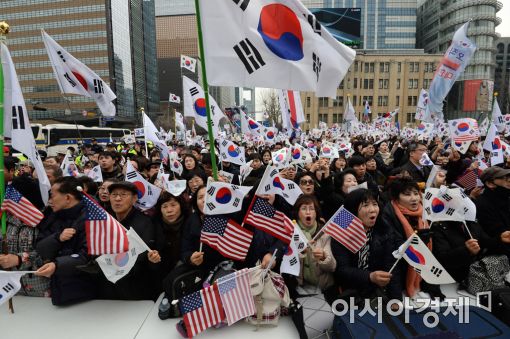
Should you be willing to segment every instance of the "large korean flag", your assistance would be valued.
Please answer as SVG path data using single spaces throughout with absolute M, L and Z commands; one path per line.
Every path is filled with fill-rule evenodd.
M 355 58 L 355 51 L 337 41 L 316 19 L 314 15 L 298 0 L 200 0 L 200 7 L 208 81 L 210 85 L 276 88 L 303 91 L 315 91 L 317 96 L 336 97 L 336 90 Z

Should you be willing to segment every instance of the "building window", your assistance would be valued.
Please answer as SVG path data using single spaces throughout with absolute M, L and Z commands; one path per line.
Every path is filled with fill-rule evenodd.
M 413 79 L 413 88 L 416 89 L 418 88 L 418 79 Z
M 333 114 L 332 117 L 332 121 L 333 123 L 337 123 L 338 122 L 337 118 L 338 120 L 338 116 L 337 114 Z
M 364 79 L 363 83 L 363 87 L 364 89 L 368 89 L 368 87 L 369 79 Z
M 328 97 L 320 97 L 319 100 L 319 107 L 328 107 L 329 99 Z
M 353 84 L 353 88 L 356 89 L 357 89 L 357 80 L 359 79 L 355 78 L 354 79 Z
M 352 102 L 353 106 L 357 106 L 357 96 L 353 96 L 353 104 Z
M 408 89 L 412 89 L 413 87 L 413 79 L 408 79 Z
M 336 107 L 343 106 L 343 97 L 339 96 L 337 96 L 335 100 L 333 102 L 333 107 Z
M 424 79 L 423 82 L 423 87 L 424 89 L 428 89 L 430 87 L 431 79 Z
M 306 120 L 309 124 L 310 122 L 310 114 L 307 114 L 306 116 Z
M 339 89 L 343 89 L 344 87 L 344 81 L 342 80 L 339 86 Z
M 375 65 L 375 63 L 373 62 L 371 63 L 370 64 L 370 73 L 374 73 Z
M 420 63 L 419 62 L 415 62 L 414 65 L 415 72 L 419 72 L 420 67 Z
M 306 97 L 306 107 L 309 108 L 311 107 L 311 97 Z
M 358 61 L 355 61 L 354 67 L 354 71 L 357 72 L 358 70 Z
M 396 88 L 399 89 L 400 89 L 401 83 L 401 79 L 397 79 L 397 84 Z
M 397 72 L 399 72 L 400 74 L 401 70 L 401 62 L 398 62 L 397 65 Z
M 396 106 L 399 106 L 400 104 L 400 96 L 396 96 Z
M 377 88 L 382 89 L 383 89 L 383 79 L 379 79 L 379 87 Z
M 380 73 L 388 73 L 389 71 L 389 62 L 381 62 L 380 64 L 379 62 Z
M 370 79 L 369 82 L 369 89 L 373 89 L 374 87 L 374 79 Z
M 328 115 L 326 114 L 320 114 L 318 115 L 319 121 L 321 121 L 327 123 L 328 123 Z
M 388 96 L 378 96 L 378 106 L 388 106 Z
M 364 72 L 367 73 L 369 72 L 369 63 L 364 63 Z
M 408 106 L 416 106 L 417 104 L 417 96 L 408 96 Z
M 415 121 L 414 120 L 415 113 L 407 113 L 406 120 L 407 123 L 411 123 Z

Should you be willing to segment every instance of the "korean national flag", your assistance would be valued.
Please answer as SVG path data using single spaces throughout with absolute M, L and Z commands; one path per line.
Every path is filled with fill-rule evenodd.
M 204 214 L 211 215 L 233 213 L 241 210 L 244 197 L 249 192 L 252 187 L 250 186 L 238 186 L 220 182 L 214 182 L 209 180 L 206 191 L 204 207 Z
M 200 0 L 200 7 L 208 81 L 210 85 L 276 88 L 289 90 L 312 91 L 319 97 L 334 97 L 338 86 L 355 58 L 355 51 L 337 41 L 318 21 L 315 17 L 299 0 L 237 0 L 233 1 L 219 0 Z
M 21 286 L 20 279 L 26 272 L 0 271 L 0 305 L 6 302 L 16 294 L 20 290 Z M 32 273 L 34 272 L 29 272 Z
M 128 161 L 127 164 L 126 175 L 125 180 L 132 183 L 137 187 L 138 191 L 138 198 L 136 206 L 142 210 L 147 210 L 155 206 L 159 197 L 162 189 L 152 184 L 147 181 L 135 170 L 130 161 Z

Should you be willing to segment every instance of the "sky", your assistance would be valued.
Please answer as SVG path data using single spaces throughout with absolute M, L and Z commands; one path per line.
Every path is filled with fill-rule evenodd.
M 498 17 L 502 18 L 502 23 L 496 27 L 496 32 L 501 34 L 502 37 L 510 37 L 510 1 L 506 0 L 507 1 L 502 1 L 503 5 L 503 7 L 497 14 Z

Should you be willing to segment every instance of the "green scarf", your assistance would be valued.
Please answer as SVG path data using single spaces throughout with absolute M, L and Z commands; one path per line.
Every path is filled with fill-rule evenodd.
M 315 260 L 313 256 L 311 248 L 308 248 L 306 255 L 303 261 L 303 265 L 302 269 L 304 282 L 313 285 L 317 285 L 319 281 L 316 272 Z M 301 230 L 307 239 L 307 240 L 311 240 L 317 229 L 317 224 L 316 220 L 311 228 L 304 227 L 300 221 L 297 222 Z

